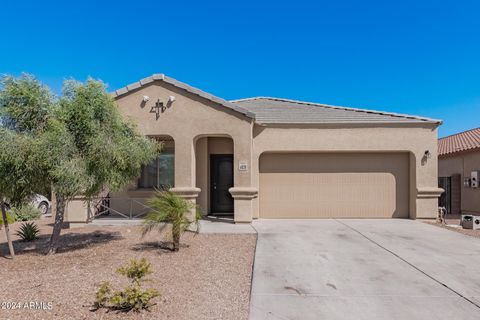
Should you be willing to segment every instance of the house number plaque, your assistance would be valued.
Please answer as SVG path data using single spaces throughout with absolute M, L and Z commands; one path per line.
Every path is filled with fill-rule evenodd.
M 245 160 L 240 160 L 239 163 L 239 171 L 248 171 L 248 162 Z

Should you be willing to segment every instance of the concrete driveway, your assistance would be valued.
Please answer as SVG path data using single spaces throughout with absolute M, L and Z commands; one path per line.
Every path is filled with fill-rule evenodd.
M 389 220 L 257 220 L 253 225 L 259 234 L 254 267 L 250 312 L 250 319 L 397 319 L 401 320 L 428 319 L 480 319 L 480 240 L 416 221 L 395 219 Z

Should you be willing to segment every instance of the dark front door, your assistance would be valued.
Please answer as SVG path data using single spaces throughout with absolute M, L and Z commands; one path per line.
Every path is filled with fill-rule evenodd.
M 233 155 L 210 155 L 210 179 L 211 191 L 211 213 L 225 213 L 229 214 L 233 213 L 233 199 L 229 191 L 229 188 L 233 187 Z

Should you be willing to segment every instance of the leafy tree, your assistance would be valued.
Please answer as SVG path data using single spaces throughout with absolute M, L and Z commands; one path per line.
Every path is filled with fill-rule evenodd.
M 0 92 L 0 117 L 3 127 L 10 129 L 17 132 L 28 133 L 34 134 L 44 129 L 47 123 L 48 118 L 54 104 L 55 99 L 49 88 L 43 85 L 31 75 L 27 74 L 23 74 L 19 77 L 5 76 L 1 78 L 0 83 L 2 89 Z
M 9 231 L 8 221 L 6 219 L 6 200 L 13 206 L 19 206 L 28 201 L 33 193 L 38 190 L 42 180 L 42 175 L 38 170 L 35 160 L 35 156 L 32 148 L 35 135 L 42 130 L 47 121 L 47 117 L 54 103 L 54 99 L 49 89 L 43 86 L 31 76 L 25 74 L 18 78 L 7 76 L 0 79 L 0 202 L 10 254 L 14 257 L 14 250 Z
M 54 190 L 57 202 L 54 228 L 52 234 L 48 253 L 52 254 L 56 252 L 66 205 L 75 195 L 82 194 L 87 197 L 92 197 L 104 190 L 116 191 L 120 189 L 137 177 L 142 166 L 150 162 L 159 153 L 159 147 L 157 143 L 137 133 L 135 126 L 122 117 L 113 99 L 106 91 L 105 85 L 101 82 L 90 79 L 84 84 L 72 81 L 67 81 L 64 86 L 64 91 L 55 118 L 59 122 L 48 128 L 40 139 L 40 149 L 51 148 L 56 151 L 44 158 L 42 162 L 48 167 L 48 176 Z M 68 143 L 70 150 L 63 150 L 64 143 Z
M 180 239 L 182 234 L 193 224 L 195 228 L 195 232 L 197 232 L 199 228 L 199 221 L 202 217 L 197 205 L 185 199 L 180 197 L 169 190 L 158 190 L 152 198 L 148 202 L 149 206 L 153 209 L 145 218 L 143 228 L 143 235 L 155 229 L 162 232 L 166 226 L 171 225 L 171 235 L 173 247 L 172 251 L 178 251 L 180 247 Z M 195 214 L 193 218 L 191 216 L 191 211 L 195 211 Z
M 66 205 L 74 197 L 81 194 L 91 198 L 104 190 L 117 190 L 129 183 L 139 174 L 141 166 L 150 162 L 158 153 L 159 147 L 155 142 L 138 134 L 133 124 L 122 118 L 114 101 L 108 93 L 103 83 L 90 79 L 83 83 L 67 80 L 64 85 L 63 96 L 56 100 L 48 89 L 31 76 L 23 75 L 18 79 L 5 76 L 0 96 L 1 122 L 5 135 L 11 137 L 15 144 L 23 139 L 30 140 L 26 148 L 28 155 L 24 170 L 15 172 L 23 183 L 32 187 L 24 191 L 25 195 L 41 185 L 51 185 L 56 199 L 55 222 L 47 253 L 52 254 L 56 252 L 63 222 Z M 9 193 L 7 197 L 22 198 L 17 188 L 15 192 Z M 17 181 L 7 176 L 9 183 L 17 187 Z

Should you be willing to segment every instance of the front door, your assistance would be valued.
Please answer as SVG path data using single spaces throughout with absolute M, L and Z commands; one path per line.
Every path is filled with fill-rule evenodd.
M 210 155 L 210 182 L 211 188 L 210 192 L 211 196 L 211 213 L 218 214 L 218 213 L 229 214 L 233 214 L 234 204 L 233 199 L 229 191 L 229 188 L 233 187 L 233 155 Z

